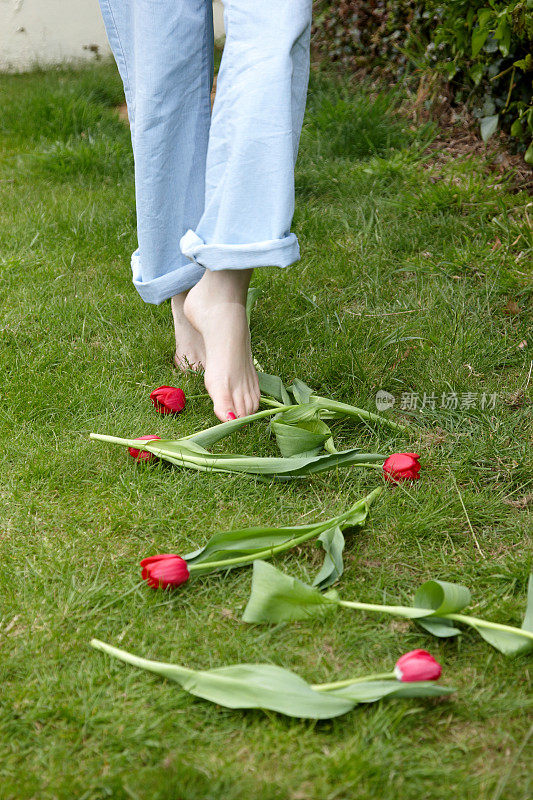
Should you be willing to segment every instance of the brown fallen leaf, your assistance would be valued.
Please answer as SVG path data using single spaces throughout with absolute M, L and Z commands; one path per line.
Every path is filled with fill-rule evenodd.
M 509 299 L 504 309 L 504 313 L 511 315 L 516 315 L 520 314 L 522 310 L 518 304 L 515 300 Z

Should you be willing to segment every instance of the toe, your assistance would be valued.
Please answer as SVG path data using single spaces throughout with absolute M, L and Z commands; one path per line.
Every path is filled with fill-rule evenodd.
M 219 386 L 212 387 L 210 380 L 204 380 L 207 391 L 213 402 L 213 407 L 215 415 L 220 421 L 225 422 L 228 420 L 228 414 L 232 413 L 238 416 L 231 392 L 223 389 L 221 390 Z
M 245 407 L 246 415 L 250 415 L 255 413 L 258 409 L 259 404 L 256 397 L 250 392 L 245 395 Z
M 226 422 L 238 416 L 233 410 L 233 405 L 231 401 L 224 403 L 214 403 L 214 412 L 217 418 L 222 422 Z
M 243 393 L 239 393 L 233 395 L 234 407 L 237 417 L 242 417 L 247 416 L 247 412 L 246 401 L 245 397 Z

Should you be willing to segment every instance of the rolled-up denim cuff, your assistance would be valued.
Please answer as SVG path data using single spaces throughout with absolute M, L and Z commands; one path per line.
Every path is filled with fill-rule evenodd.
M 280 239 L 242 244 L 207 244 L 190 228 L 180 239 L 180 251 L 199 267 L 204 267 L 212 271 L 228 269 L 244 269 L 265 266 L 271 266 L 286 267 L 299 260 L 300 256 L 298 241 L 295 234 L 291 233 Z
M 158 305 L 177 294 L 188 290 L 198 282 L 204 273 L 204 268 L 196 263 L 186 263 L 159 277 L 144 281 L 141 262 L 137 249 L 132 255 L 131 262 L 133 277 L 133 283 L 139 294 L 145 302 Z

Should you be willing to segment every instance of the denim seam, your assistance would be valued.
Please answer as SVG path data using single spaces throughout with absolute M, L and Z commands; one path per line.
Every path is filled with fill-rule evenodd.
M 227 65 L 232 67 L 231 72 L 226 66 L 227 72 L 226 81 L 227 83 L 235 70 L 235 66 L 232 65 L 227 52 L 226 47 L 231 40 L 230 36 L 231 24 L 230 20 L 231 4 L 231 0 L 223 0 L 225 16 L 225 44 L 222 58 L 226 52 Z M 187 257 L 194 263 L 203 268 L 203 266 L 197 259 L 197 255 L 191 252 Z M 231 129 L 228 133 L 227 137 L 230 142 L 233 138 L 233 132 L 235 128 L 235 124 L 233 118 L 231 118 Z M 206 27 L 205 25 L 204 34 L 204 55 L 207 54 L 206 40 L 207 34 Z M 180 251 L 181 249 L 181 239 L 180 241 Z M 196 233 L 196 229 L 192 232 Z M 225 179 L 223 175 L 222 180 Z
M 205 7 L 204 18 L 203 45 L 203 62 L 204 74 L 206 78 L 205 89 L 207 95 L 206 100 L 206 104 L 209 109 L 209 122 L 211 118 L 211 94 L 212 88 L 211 65 L 210 56 L 208 50 L 208 43 L 209 39 L 208 28 L 208 24 L 210 20 L 209 9 L 208 3 L 212 0 L 205 0 L 204 9 Z M 191 259 L 191 261 L 201 268 L 201 266 L 194 255 Z M 204 207 L 205 205 L 205 188 L 204 190 Z M 178 250 L 180 248 L 178 242 Z
M 130 80 L 126 57 L 123 45 L 118 31 L 118 27 L 115 20 L 111 4 L 108 0 L 100 0 L 106 7 L 111 23 L 112 23 L 121 59 L 123 63 L 125 77 L 127 84 L 127 91 L 133 99 L 132 85 Z

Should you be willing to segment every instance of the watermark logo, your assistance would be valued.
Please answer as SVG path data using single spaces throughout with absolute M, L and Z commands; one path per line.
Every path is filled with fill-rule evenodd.
M 383 411 L 389 409 L 393 407 L 396 401 L 394 395 L 384 390 L 379 390 L 376 394 L 375 400 L 376 406 L 378 411 Z
M 423 392 L 403 392 L 397 397 L 389 392 L 381 389 L 375 395 L 375 403 L 378 411 L 383 411 L 392 408 L 395 404 L 401 411 L 418 411 L 443 409 L 450 410 L 465 410 L 472 409 L 491 410 L 495 408 L 498 400 L 498 393 L 476 392 L 465 392 L 459 393 L 454 391 L 444 392 L 440 394 Z

